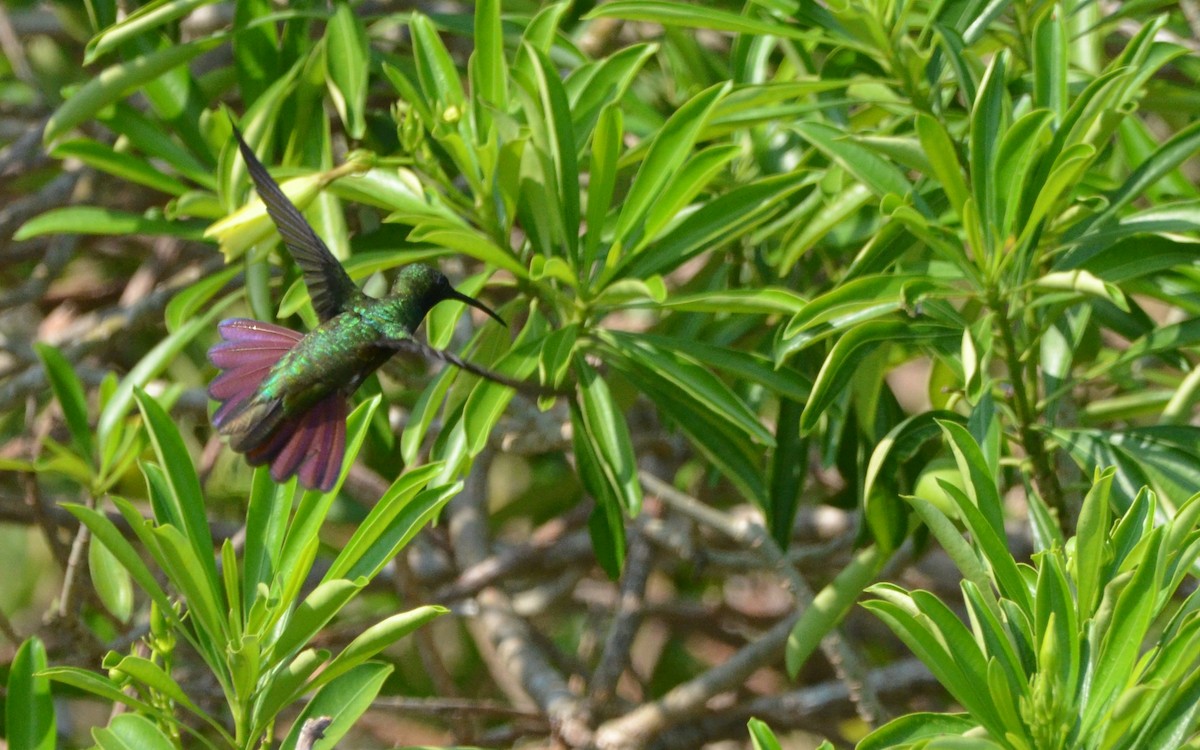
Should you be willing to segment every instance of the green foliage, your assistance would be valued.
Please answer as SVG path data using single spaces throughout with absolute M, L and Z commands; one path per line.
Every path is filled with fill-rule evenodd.
M 1200 553 L 1200 493 L 1181 504 L 1172 520 L 1158 524 L 1158 496 L 1147 488 L 1121 514 L 1112 514 L 1114 469 L 1098 472 L 1082 507 L 1078 536 L 1038 549 L 1031 565 L 1015 564 L 992 523 L 1001 514 L 995 479 L 972 442 L 957 425 L 941 425 L 954 445 L 966 492 L 941 479 L 943 488 L 954 501 L 956 514 L 976 543 L 967 544 L 950 515 L 919 496 L 906 498 L 963 573 L 961 587 L 971 626 L 964 625 L 945 603 L 928 592 L 881 583 L 866 589 L 878 598 L 863 603 L 910 647 L 966 711 L 965 715 L 911 714 L 882 726 L 858 744 L 859 749 L 924 747 L 940 738 L 975 735 L 974 747 L 1025 750 L 1074 747 L 1115 748 L 1176 747 L 1200 728 L 1196 706 L 1199 626 L 1196 594 L 1175 597 Z
M 20 644 L 9 670 L 5 706 L 6 742 L 8 747 L 14 750 L 53 750 L 56 746 L 56 719 L 49 681 L 43 673 L 47 666 L 47 657 L 44 644 L 38 638 L 30 638 Z
M 427 605 L 391 616 L 363 631 L 338 653 L 308 645 L 459 488 L 428 485 L 439 466 L 434 464 L 400 475 L 376 505 L 316 588 L 302 596 L 302 588 L 313 571 L 321 526 L 337 493 L 304 492 L 293 509 L 294 482 L 276 486 L 263 469 L 255 473 L 246 516 L 247 542 L 240 559 L 228 539 L 221 545 L 218 569 L 200 486 L 180 432 L 157 401 L 138 389 L 133 390 L 157 462 L 141 464 L 155 517 L 145 520 L 131 502 L 112 495 L 111 500 L 171 587 L 164 587 L 110 518 L 84 505 L 66 506 L 94 535 L 89 560 L 102 602 L 120 619 L 129 619 L 131 578 L 151 599 L 150 656 L 110 652 L 104 661 L 108 677 L 74 667 L 46 667 L 43 653 L 40 675 L 128 706 L 139 713 L 94 732 L 100 747 L 119 747 L 142 736 L 148 747 L 177 747 L 185 731 L 207 747 L 251 748 L 271 736 L 278 713 L 306 694 L 315 692 L 309 707 L 335 719 L 326 736 L 337 740 L 372 701 L 392 667 L 367 660 L 446 610 Z M 183 689 L 171 674 L 180 639 L 197 652 L 218 683 L 228 703 L 235 729 L 232 734 Z M 379 399 L 363 403 L 347 420 L 347 454 L 353 462 Z M 212 733 L 197 733 L 181 711 L 204 723 Z M 180 594 L 187 608 L 172 598 Z
M 1200 338 L 1195 232 L 1200 229 L 1194 158 L 1200 147 L 1195 52 L 1169 39 L 1194 36 L 1173 4 L 1128 4 L 1105 16 L 1091 3 L 804 3 L 782 0 L 714 4 L 634 0 L 572 6 L 483 0 L 468 13 L 367 15 L 354 3 L 235 2 L 232 25 L 185 38 L 180 21 L 212 0 L 162 0 L 118 12 L 113 0 L 89 0 L 84 60 L 94 73 L 76 82 L 45 124 L 46 148 L 157 196 L 154 208 L 63 205 L 28 219 L 15 236 L 29 242 L 60 232 L 158 236 L 216 244 L 229 266 L 182 289 L 166 309 L 167 332 L 121 377 L 88 391 L 62 351 L 36 349 L 65 428 L 33 459 L 5 458 L 3 466 L 84 488 L 74 512 L 96 536 L 87 560 L 101 605 L 120 623 L 140 613 L 135 589 L 150 597 L 159 620 L 151 659 L 110 658 L 111 678 L 58 668 L 56 677 L 136 708 L 96 734 L 97 745 L 179 743 L 187 700 L 171 677 L 172 638 L 187 640 L 211 669 L 230 705 L 232 725 L 210 717 L 205 741 L 250 746 L 299 695 L 346 710 L 333 727 L 345 727 L 388 675 L 368 658 L 416 622 L 385 619 L 335 656 L 305 646 L 448 501 L 513 406 L 513 390 L 449 368 L 416 390 L 370 382 L 352 419 L 349 461 L 358 457 L 395 481 L 333 560 L 319 587 L 301 598 L 336 493 L 302 495 L 218 463 L 209 481 L 249 496 L 245 551 L 215 554 L 194 459 L 200 447 L 166 415 L 184 388 L 203 386 L 203 349 L 219 316 L 234 310 L 315 324 L 306 290 L 284 255 L 231 143 L 230 115 L 356 281 L 417 260 L 464 260 L 458 288 L 496 300 L 515 332 L 462 326 L 462 306 L 442 304 L 427 319 L 427 339 L 498 371 L 573 392 L 568 399 L 539 398 L 594 508 L 589 525 L 598 562 L 614 578 L 624 567 L 627 522 L 644 504 L 638 466 L 670 454 L 672 478 L 720 508 L 750 502 L 783 548 L 803 498 L 861 511 L 855 555 L 828 578 L 788 640 L 787 668 L 794 676 L 901 546 L 920 549 L 928 531 L 962 569 L 970 630 L 932 596 L 881 584 L 870 607 L 927 660 L 967 715 L 908 715 L 879 730 L 864 746 L 915 743 L 981 728 L 1001 747 L 1055 747 L 1083 737 L 1098 747 L 1183 738 L 1192 724 L 1184 668 L 1190 606 L 1169 603 L 1192 558 L 1191 496 L 1200 484 L 1200 431 L 1190 423 L 1200 384 L 1192 351 Z M 1008 553 L 1002 496 L 1024 494 L 1040 556 L 1028 567 Z M 153 563 L 146 563 L 101 510 L 112 502 Z M 613 42 L 602 30 L 625 20 L 652 38 Z M 402 436 L 377 407 L 382 396 L 408 410 Z M 1151 627 L 1166 628 L 1159 648 L 1139 651 Z M 754 743 L 770 748 L 770 730 L 752 722 Z M 142 392 L 156 379 L 167 382 L 158 399 Z

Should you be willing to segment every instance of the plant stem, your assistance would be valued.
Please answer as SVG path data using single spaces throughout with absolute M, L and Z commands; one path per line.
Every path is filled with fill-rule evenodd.
M 1021 361 L 1012 324 L 1007 312 L 1007 307 L 997 293 L 991 292 L 988 299 L 988 306 L 995 312 L 1004 350 L 1005 365 L 1008 370 L 1014 410 L 1017 419 L 1019 439 L 1032 465 L 1034 486 L 1048 506 L 1055 510 L 1061 527 L 1065 534 L 1070 534 L 1071 519 L 1065 504 L 1063 492 L 1048 455 L 1044 441 L 1035 426 L 1039 418 L 1031 393 L 1036 393 L 1036 365 L 1030 367 L 1031 377 L 1027 380 L 1025 369 Z

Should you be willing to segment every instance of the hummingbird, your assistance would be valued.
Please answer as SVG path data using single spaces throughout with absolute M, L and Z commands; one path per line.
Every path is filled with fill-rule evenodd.
M 485 304 L 454 289 L 440 270 L 418 263 L 402 267 L 387 297 L 373 298 L 362 292 L 295 206 L 287 198 L 234 126 L 233 132 L 259 196 L 302 274 L 321 325 L 305 334 L 273 324 L 245 318 L 224 319 L 217 327 L 222 341 L 211 348 L 207 357 L 221 372 L 211 383 L 207 393 L 219 403 L 211 423 L 252 466 L 269 464 L 272 478 L 280 483 L 295 474 L 303 487 L 329 492 L 339 476 L 344 456 L 349 398 L 369 376 L 400 350 L 419 352 L 515 389 L 528 386 L 419 342 L 414 333 L 430 309 L 442 301 L 455 300 L 479 309 L 504 326 L 504 320 Z

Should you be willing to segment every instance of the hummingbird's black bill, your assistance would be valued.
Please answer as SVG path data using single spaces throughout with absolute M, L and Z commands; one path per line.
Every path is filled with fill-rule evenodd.
M 452 289 L 447 293 L 447 298 L 465 303 L 484 312 L 502 325 L 507 327 L 507 323 L 494 311 L 483 303 L 456 290 Z

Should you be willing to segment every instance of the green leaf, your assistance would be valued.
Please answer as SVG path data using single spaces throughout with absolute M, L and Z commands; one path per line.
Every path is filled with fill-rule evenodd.
M 99 750 L 173 750 L 176 746 L 154 722 L 139 714 L 126 713 L 114 717 L 107 728 L 93 728 L 92 735 Z
M 243 101 L 250 102 L 257 100 L 282 73 L 284 52 L 280 48 L 279 37 L 275 23 L 264 22 L 274 9 L 269 0 L 236 0 L 235 5 L 233 25 L 235 31 L 232 41 L 235 74 Z
M 417 225 L 410 234 L 409 241 L 417 243 L 428 243 L 451 248 L 481 261 L 509 271 L 521 279 L 528 279 L 529 273 L 527 269 L 509 250 L 503 249 L 483 234 L 474 230 L 450 228 L 434 223 Z M 393 220 L 393 217 L 388 217 L 385 221 Z
M 327 493 L 308 491 L 303 494 L 287 530 L 286 538 L 279 556 L 276 576 L 281 583 L 280 600 L 287 601 L 297 597 L 308 576 L 319 545 L 319 532 L 333 501 L 337 496 L 345 478 L 346 468 L 354 461 L 365 438 L 371 419 L 381 400 L 381 396 L 377 395 L 363 402 L 353 410 L 347 419 L 346 438 L 346 449 L 343 468 L 337 484 Z M 295 479 L 288 483 L 294 489 Z
M 330 96 L 350 138 L 357 140 L 362 139 L 367 128 L 364 114 L 368 84 L 369 46 L 365 29 L 349 2 L 338 2 L 328 23 L 325 37 L 326 51 L 327 82 Z
M 890 273 L 863 276 L 842 282 L 829 291 L 813 299 L 796 312 L 783 331 L 776 347 L 776 358 L 781 361 L 791 354 L 804 348 L 839 330 L 850 328 L 860 323 L 903 310 L 926 299 L 938 299 L 957 293 L 951 286 L 927 274 Z
M 504 53 L 504 42 L 501 18 L 501 0 L 481 0 L 475 4 L 474 26 L 475 30 L 475 51 L 471 64 L 473 90 L 477 98 L 477 116 L 482 124 L 481 131 L 487 133 L 491 117 L 491 109 L 504 113 L 508 108 L 508 71 Z
M 657 237 L 669 223 L 675 221 L 682 212 L 728 163 L 742 151 L 739 145 L 716 145 L 696 152 L 666 184 L 646 214 L 644 233 L 634 252 Z
M 295 750 L 301 728 L 307 719 L 322 716 L 330 716 L 334 721 L 325 729 L 322 744 L 326 747 L 334 747 L 354 724 L 375 698 L 386 679 L 393 670 L 393 666 L 381 664 L 362 664 L 323 687 L 296 718 L 289 733 L 283 741 L 280 750 Z
M 216 35 L 185 44 L 173 44 L 151 53 L 138 56 L 129 61 L 109 67 L 87 82 L 64 102 L 48 120 L 43 135 L 43 144 L 51 149 L 60 137 L 76 126 L 95 117 L 101 109 L 116 102 L 135 90 L 223 43 L 223 36 Z
M 671 271 L 701 252 L 712 249 L 713 245 L 731 241 L 747 233 L 773 216 L 788 199 L 805 184 L 806 177 L 798 172 L 770 177 L 737 187 L 701 206 L 640 252 L 631 255 L 611 274 L 612 278 L 646 278 Z M 621 217 L 631 209 L 627 198 Z
M 279 712 L 291 704 L 308 689 L 305 682 L 329 660 L 329 652 L 324 650 L 307 649 L 296 656 L 289 664 L 273 673 L 269 685 L 260 701 L 256 705 L 254 725 L 254 735 L 261 734 L 269 724 L 273 722 Z
M 271 480 L 268 467 L 257 467 L 254 472 L 250 490 L 246 521 L 245 547 L 243 553 L 243 606 L 247 612 L 252 605 L 260 584 L 270 585 L 276 571 L 275 564 L 279 558 L 287 528 L 287 523 L 291 508 L 291 489 L 288 484 L 280 485 Z
M 106 54 L 133 39 L 181 18 L 204 5 L 212 3 L 216 0 L 162 0 L 141 6 L 117 23 L 113 24 L 91 38 L 85 48 L 83 64 L 87 66 Z
M 465 98 L 458 72 L 448 51 L 441 41 L 432 22 L 424 15 L 414 14 L 410 25 L 419 81 L 427 103 L 439 106 L 434 116 L 445 122 L 452 122 L 465 115 Z
M 133 601 L 133 590 L 130 575 L 111 551 L 102 542 L 94 541 L 88 547 L 89 573 L 96 592 L 105 608 L 122 623 L 128 623 L 132 613 Z
M 785 657 L 788 674 L 794 679 L 809 657 L 817 648 L 821 640 L 838 625 L 861 595 L 865 588 L 875 579 L 890 556 L 882 551 L 876 544 L 857 552 L 849 564 L 815 596 L 812 603 L 803 613 L 789 635 L 786 646 Z
M 620 140 L 611 141 L 612 129 L 602 135 L 601 121 L 606 117 L 616 122 L 618 132 L 622 113 L 618 104 L 641 69 L 657 50 L 656 44 L 635 44 L 611 54 L 596 64 L 585 64 L 571 72 L 565 82 L 577 144 L 586 143 L 590 135 L 593 139 L 592 180 L 598 170 L 596 138 L 611 144 L 604 146 L 605 153 L 615 155 L 619 150 Z M 609 206 L 606 200 L 601 207 L 605 212 Z
M 625 334 L 613 331 L 604 333 L 602 340 L 611 346 L 622 356 L 632 361 L 640 371 L 648 370 L 694 400 L 698 408 L 728 423 L 731 427 L 744 433 L 747 438 L 769 447 L 774 445 L 774 437 L 749 407 L 722 382 L 685 354 L 688 344 L 681 340 L 666 339 L 668 346 L 660 346 L 643 336 L 635 334 Z
M 34 342 L 34 348 L 42 364 L 53 393 L 61 408 L 75 447 L 81 458 L 89 460 L 94 456 L 94 442 L 91 428 L 89 424 L 86 394 L 83 385 L 70 363 L 57 348 L 42 342 Z
M 213 551 L 214 547 L 205 509 L 204 499 L 191 457 L 174 422 L 157 401 L 135 386 L 134 395 L 160 466 L 164 470 L 170 491 L 168 498 L 170 505 L 166 506 L 167 515 L 158 519 L 160 523 L 174 525 L 185 535 L 203 569 L 209 585 L 214 592 L 220 590 Z
M 1115 702 L 1120 692 L 1127 687 L 1135 675 L 1134 665 L 1138 658 L 1148 629 L 1157 612 L 1156 602 L 1161 572 L 1160 548 L 1163 538 L 1161 527 L 1154 530 L 1144 541 L 1144 557 L 1124 586 L 1119 585 L 1121 578 L 1114 579 L 1106 588 L 1105 595 L 1106 602 L 1111 608 L 1111 618 L 1098 620 L 1091 637 L 1096 640 L 1090 687 L 1084 707 L 1081 726 L 1084 731 L 1091 731 Z M 1110 599 L 1116 593 L 1115 602 Z
M 979 553 L 962 535 L 959 529 L 941 509 L 921 497 L 906 495 L 905 499 L 926 525 L 961 573 L 965 584 L 969 585 L 976 591 L 980 592 L 980 596 L 990 608 L 997 608 L 988 569 Z
M 127 139 L 132 147 L 148 157 L 160 160 L 207 191 L 216 190 L 216 180 L 209 165 L 175 140 L 168 132 L 164 132 L 164 123 L 125 102 L 118 102 L 114 105 L 103 109 L 96 116 L 98 120 L 111 130 Z
M 542 117 L 530 123 L 534 135 L 533 144 L 542 146 L 536 153 L 549 161 L 548 179 L 554 184 L 547 186 L 559 205 L 551 212 L 561 241 L 565 244 L 566 257 L 573 263 L 578 263 L 578 239 L 580 220 L 580 190 L 576 143 L 566 95 L 557 69 L 546 53 L 535 50 L 529 54 L 531 79 L 525 86 L 527 95 L 537 100 L 537 107 L 526 107 L 532 113 L 540 109 Z M 535 150 L 528 150 L 526 154 L 534 154 Z
M 919 201 L 912 185 L 900 169 L 870 149 L 859 144 L 846 135 L 844 131 L 818 122 L 798 122 L 792 126 L 802 137 L 827 156 L 842 166 L 880 198 L 892 194 L 905 198 L 910 196 Z
M 1176 133 L 1137 168 L 1109 198 L 1107 208 L 1086 225 L 1101 224 L 1144 193 L 1147 189 L 1175 169 L 1186 160 L 1194 156 L 1200 148 L 1200 121 L 1186 127 Z
M 187 600 L 190 617 L 194 620 L 199 639 L 204 642 L 206 650 L 210 653 L 216 652 L 229 638 L 228 610 L 223 600 L 225 591 L 216 578 L 209 579 L 213 556 L 211 550 L 205 559 L 200 557 L 182 532 L 173 525 L 159 525 L 149 533 L 153 545 L 149 545 L 157 563 L 163 568 L 168 578 Z
M 797 370 L 784 366 L 775 366 L 770 358 L 762 355 L 689 339 L 683 346 L 689 356 L 705 366 L 762 386 L 780 395 L 802 402 L 807 401 L 811 393 L 812 381 Z M 678 337 L 660 336 L 646 333 L 641 335 L 647 342 L 660 348 L 670 349 L 681 346 L 682 339 Z
M 924 712 L 915 712 L 896 718 L 875 730 L 861 740 L 857 746 L 857 750 L 885 750 L 886 748 L 911 747 L 921 740 L 933 740 L 939 738 L 956 738 L 978 729 L 979 725 L 965 714 L 955 714 Z M 936 745 L 936 747 L 951 747 L 947 745 Z
M 50 667 L 41 669 L 39 674 L 46 678 L 97 696 L 113 703 L 127 706 L 147 715 L 166 719 L 166 715 L 156 707 L 124 692 L 120 685 L 107 678 L 84 669 L 73 667 Z
M 214 274 L 190 285 L 185 289 L 174 295 L 167 305 L 164 316 L 167 327 L 170 332 L 178 331 L 210 304 L 212 299 L 224 289 L 243 269 L 235 265 L 221 270 Z
M 690 312 L 702 312 L 735 314 L 796 314 L 808 304 L 805 299 L 790 289 L 769 286 L 746 289 L 721 289 L 673 296 L 660 303 L 653 303 L 653 307 Z
M 1089 379 L 1099 377 L 1111 370 L 1133 362 L 1144 357 L 1181 350 L 1188 347 L 1192 347 L 1200 343 L 1200 317 L 1192 317 L 1177 323 L 1157 327 L 1142 337 L 1134 341 L 1114 358 L 1103 361 L 1089 371 L 1085 377 Z
M 751 718 L 748 723 L 748 730 L 750 734 L 754 750 L 782 750 L 778 740 L 767 724 L 755 718 Z
M 796 513 L 800 503 L 808 469 L 809 441 L 799 436 L 799 417 L 802 410 L 802 403 L 794 399 L 784 398 L 780 400 L 775 435 L 775 447 L 770 459 L 766 516 L 768 530 L 781 549 L 786 551 L 790 545 L 793 534 Z
M 13 750 L 55 750 L 57 729 L 54 706 L 49 681 L 44 671 L 48 666 L 45 648 L 39 638 L 33 637 L 21 643 L 9 668 L 5 709 L 7 747 Z
M 656 134 L 626 196 L 615 227 L 614 244 L 618 247 L 634 247 L 643 234 L 642 223 L 648 211 L 657 200 L 664 186 L 689 157 L 707 119 L 720 99 L 730 90 L 726 83 L 713 86 L 697 95 L 676 110 Z M 644 277 L 650 274 L 633 271 L 634 276 Z
M 588 183 L 586 216 L 587 224 L 583 262 L 583 267 L 589 274 L 596 260 L 606 217 L 614 195 L 617 171 L 624 125 L 622 111 L 615 105 L 609 105 L 600 113 L 591 148 L 590 174 Z
M 598 463 L 595 468 L 600 476 L 581 476 L 590 493 L 599 500 L 603 498 L 612 499 L 632 517 L 640 511 L 642 499 L 641 485 L 636 475 L 636 462 L 625 418 L 613 399 L 607 385 L 597 372 L 579 358 L 576 358 L 576 371 L 579 387 L 579 400 L 572 411 L 573 425 L 579 438 L 587 442 Z
M 1004 597 L 1016 603 L 1020 610 L 1028 615 L 1033 612 L 1033 604 L 1027 586 L 1014 558 L 1007 548 L 1007 540 L 1002 531 L 998 534 L 971 499 L 954 485 L 939 479 L 938 483 L 957 505 L 960 517 L 974 538 L 975 543 L 988 565 L 992 582 Z
M 358 666 L 392 644 L 413 632 L 418 628 L 449 611 L 442 606 L 421 606 L 392 616 L 366 629 L 351 641 L 334 659 L 325 670 L 320 673 L 306 689 L 325 684 Z
M 61 160 L 74 158 L 92 167 L 117 177 L 125 181 L 143 185 L 167 194 L 178 196 L 188 191 L 188 185 L 167 174 L 147 161 L 126 153 L 119 152 L 110 146 L 90 139 L 77 139 L 57 144 L 50 155 Z
M 305 647 L 314 636 L 354 597 L 363 589 L 367 582 L 364 577 L 355 580 L 339 579 L 327 580 L 318 585 L 304 600 L 289 617 L 286 626 L 273 644 L 268 669 L 284 661 L 289 661 Z
M 641 21 L 688 28 L 698 28 L 752 35 L 762 35 L 803 40 L 807 38 L 808 34 L 791 25 L 761 21 L 751 15 L 736 14 L 710 6 L 698 6 L 664 0 L 615 0 L 601 5 L 586 15 L 584 19 L 607 18 L 619 18 L 634 21 Z
M 613 348 L 612 364 L 649 396 L 657 408 L 685 433 L 689 439 L 747 498 L 763 509 L 768 508 L 768 496 L 763 469 L 761 435 L 754 434 L 763 427 L 752 428 L 740 418 L 726 411 L 726 407 L 715 407 L 706 394 L 708 385 L 717 384 L 717 391 L 724 390 L 724 386 L 703 369 L 689 365 L 685 360 L 646 358 L 641 351 L 628 352 Z M 766 444 L 774 443 L 771 437 Z
M 1081 617 L 1089 618 L 1099 604 L 1107 563 L 1107 544 L 1111 523 L 1110 495 L 1115 469 L 1111 467 L 1102 472 L 1097 471 L 1094 476 L 1092 486 L 1084 500 L 1077 525 L 1075 554 L 1070 560 L 1070 570 L 1076 590 L 1077 607 Z
M 1000 223 L 998 229 L 1003 236 L 1016 233 L 1015 221 L 1022 202 L 1021 197 L 1032 187 L 1027 184 L 1030 170 L 1038 157 L 1052 137 L 1052 127 L 1053 121 L 1051 113 L 1044 110 L 1035 110 L 1024 115 L 1009 127 L 1005 133 L 996 156 L 997 173 L 994 181 L 999 200 L 1004 206 L 1003 216 L 998 216 Z
M 189 697 L 178 683 L 159 665 L 143 657 L 129 655 L 122 658 L 113 666 L 111 671 L 123 673 L 190 711 L 206 721 L 209 725 L 217 726 L 216 720 L 206 715 Z
M 993 242 L 999 239 L 999 216 L 997 206 L 1001 198 L 997 193 L 995 178 L 996 153 L 1000 146 L 1002 132 L 1006 116 L 1005 106 L 1007 55 L 997 54 L 989 65 L 972 106 L 970 129 L 970 153 L 969 158 L 973 198 L 982 225 L 985 247 L 977 249 L 990 259 L 993 251 Z
M 170 601 L 142 558 L 116 527 L 105 515 L 85 506 L 64 502 L 63 508 L 77 518 L 93 535 L 93 544 L 100 543 L 120 562 L 142 589 L 164 613 L 170 613 L 167 617 L 173 617 L 174 609 Z M 139 514 L 134 509 L 133 514 L 138 525 L 135 532 L 143 529 L 144 525 Z M 119 509 L 127 501 L 114 500 Z
M 206 241 L 204 235 L 208 222 L 199 220 L 173 221 L 93 206 L 68 206 L 49 210 L 28 220 L 14 233 L 14 240 L 25 240 L 49 234 L 126 235 L 171 236 L 197 242 Z
M 328 581 L 338 578 L 356 578 L 361 576 L 372 580 L 384 563 L 394 557 L 393 540 L 387 538 L 389 532 L 399 527 L 405 530 L 400 537 L 405 541 L 421 527 L 420 519 L 439 508 L 445 499 L 429 503 L 416 503 L 417 508 L 409 509 L 427 483 L 442 470 L 441 462 L 434 462 L 407 470 L 399 476 L 377 502 L 363 521 L 359 523 L 354 533 L 333 562 L 322 581 Z M 431 493 L 432 498 L 439 496 L 448 488 L 435 488 L 444 491 Z M 363 567 L 363 561 L 369 561 L 367 568 Z
M 884 321 L 869 321 L 853 328 L 839 339 L 824 362 L 813 386 L 812 396 L 807 403 L 801 418 L 801 434 L 807 434 L 815 429 L 820 418 L 844 389 L 850 384 L 863 360 L 880 346 L 901 343 L 941 346 L 956 344 L 960 333 L 951 328 L 929 323 L 916 323 L 898 320 Z

